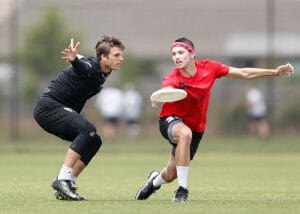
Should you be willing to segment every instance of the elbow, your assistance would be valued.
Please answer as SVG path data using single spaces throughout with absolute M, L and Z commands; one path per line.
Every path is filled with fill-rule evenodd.
M 241 75 L 243 79 L 248 80 L 255 79 L 260 77 L 259 73 L 246 69 L 244 70 L 242 70 Z
M 236 68 L 232 68 L 230 75 L 230 76 L 235 78 L 248 80 L 256 78 L 256 77 L 255 73 L 250 70 L 247 68 L 242 68 L 238 69 Z
M 255 76 L 250 74 L 245 74 L 244 77 L 244 79 L 248 80 L 255 79 Z
M 241 78 L 247 80 L 253 79 L 256 77 L 247 72 L 242 72 L 241 74 Z

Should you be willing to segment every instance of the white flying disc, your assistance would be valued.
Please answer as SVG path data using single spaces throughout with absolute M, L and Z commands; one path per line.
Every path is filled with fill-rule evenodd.
M 178 101 L 183 99 L 187 96 L 187 92 L 186 91 L 181 89 L 173 88 L 167 87 L 169 88 L 163 88 L 156 91 L 152 93 L 151 98 L 153 101 L 160 102 L 171 102 Z

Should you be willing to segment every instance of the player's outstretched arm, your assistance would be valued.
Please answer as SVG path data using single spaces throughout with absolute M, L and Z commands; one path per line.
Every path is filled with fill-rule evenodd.
M 287 75 L 289 76 L 294 73 L 294 68 L 291 64 L 287 63 L 289 64 L 281 65 L 274 69 L 251 68 L 240 68 L 230 67 L 229 69 L 229 73 L 225 76 L 229 77 L 243 79 L 254 79 L 269 76 L 280 76 Z

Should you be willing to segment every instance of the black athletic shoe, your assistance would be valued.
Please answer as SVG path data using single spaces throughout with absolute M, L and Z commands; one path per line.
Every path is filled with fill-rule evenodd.
M 73 200 L 77 201 L 84 200 L 88 200 L 83 196 L 82 196 L 77 193 L 76 192 L 76 188 L 71 180 L 57 180 L 57 179 L 53 181 L 52 185 L 51 185 L 53 189 L 57 191 L 54 195 L 57 199 L 62 200 Z
M 57 191 L 54 193 L 54 197 L 59 200 L 70 200 L 69 198 L 62 193 Z M 72 192 L 76 192 L 77 189 L 76 184 L 75 182 L 71 181 L 70 184 L 70 188 Z M 53 182 L 58 179 L 56 178 Z
M 142 187 L 140 188 L 136 194 L 135 199 L 138 200 L 144 200 L 146 199 L 157 190 L 160 189 L 160 185 L 159 187 L 154 187 L 153 184 L 153 180 L 158 176 L 160 172 L 156 171 L 151 171 L 149 175 L 146 184 Z
M 185 188 L 181 186 L 179 186 L 177 190 L 175 192 L 175 196 L 172 200 L 172 202 L 186 202 L 188 198 L 188 189 Z
M 57 191 L 54 193 L 54 197 L 59 200 L 71 200 L 62 193 Z M 71 184 L 70 187 L 71 191 L 75 193 L 76 193 L 77 189 L 76 183 L 73 181 L 71 181 L 70 184 Z M 87 198 L 86 197 L 81 195 L 77 193 L 79 196 L 81 201 L 82 200 L 87 200 Z

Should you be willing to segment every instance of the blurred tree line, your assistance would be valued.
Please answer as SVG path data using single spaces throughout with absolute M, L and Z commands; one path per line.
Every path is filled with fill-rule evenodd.
M 67 65 L 61 58 L 61 50 L 67 46 L 72 37 L 77 41 L 84 41 L 79 32 L 73 32 L 68 26 L 58 7 L 54 6 L 49 6 L 39 21 L 25 31 L 23 45 L 19 54 L 19 60 L 25 70 L 23 77 L 22 88 L 23 97 L 25 97 L 26 102 L 32 104 L 36 97 L 40 94 L 43 87 Z M 140 60 L 133 57 L 128 54 L 121 68 L 121 72 L 118 73 L 117 84 L 121 87 L 128 83 L 133 83 L 143 93 L 147 100 L 149 95 L 144 92 L 149 90 L 149 84 L 153 83 L 159 85 L 161 78 L 159 72 L 156 72 L 156 62 L 153 60 Z M 211 106 L 212 117 L 210 123 L 215 123 L 219 130 L 225 133 L 245 133 L 247 120 L 244 106 L 241 100 L 228 105 L 218 104 Z M 299 130 L 300 124 L 300 98 L 291 103 L 285 103 L 276 116 L 277 125 L 283 129 L 288 129 Z M 155 121 L 156 113 L 151 110 L 151 113 L 144 111 L 144 120 L 151 121 Z M 79 51 L 83 55 L 89 55 L 85 48 L 81 46 Z
M 23 47 L 21 48 L 20 55 L 20 61 L 26 71 L 25 73 L 23 85 L 23 95 L 27 100 L 31 101 L 40 93 L 40 89 L 43 82 L 61 70 L 67 65 L 61 58 L 61 54 L 62 48 L 68 44 L 71 36 L 77 39 L 80 38 L 79 34 L 71 31 L 64 22 L 62 14 L 56 6 L 49 6 L 39 21 L 34 25 L 26 30 L 24 37 Z

